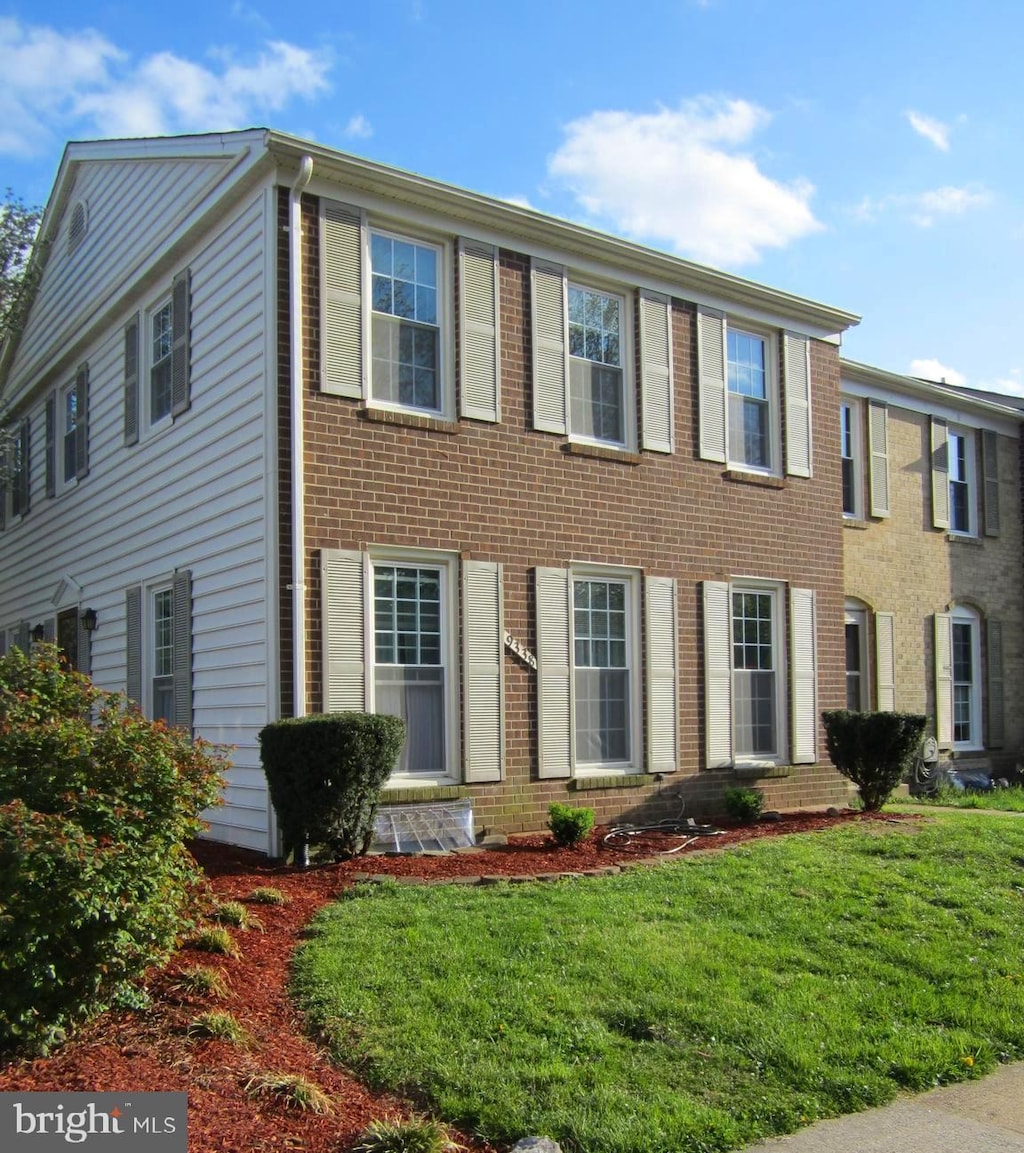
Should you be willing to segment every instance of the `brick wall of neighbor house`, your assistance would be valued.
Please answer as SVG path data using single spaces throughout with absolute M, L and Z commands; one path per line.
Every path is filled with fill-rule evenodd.
M 986 754 L 995 770 L 1013 769 L 1024 741 L 1024 719 L 1013 696 L 1024 672 L 1024 593 L 1021 578 L 1022 552 L 1021 459 L 1019 440 L 999 435 L 1000 516 L 1001 532 L 998 537 L 959 538 L 932 527 L 929 418 L 926 414 L 890 405 L 888 411 L 891 517 L 846 523 L 844 563 L 847 595 L 863 601 L 874 611 L 895 613 L 895 706 L 899 710 L 935 716 L 934 639 L 932 614 L 945 611 L 955 602 L 964 603 L 1002 623 L 1005 699 L 1003 748 Z M 982 629 L 982 668 L 986 665 L 985 636 Z
M 361 403 L 318 391 L 318 222 L 316 201 L 304 201 L 304 251 L 307 347 L 305 408 L 309 706 L 315 712 L 322 703 L 321 603 L 318 558 L 320 548 L 357 549 L 369 544 L 444 549 L 472 558 L 503 562 L 505 628 L 534 652 L 537 648 L 533 580 L 534 566 L 566 566 L 571 560 L 634 566 L 648 575 L 677 577 L 679 597 L 680 772 L 612 787 L 579 789 L 571 781 L 538 781 L 536 673 L 505 653 L 506 777 L 500 784 L 470 786 L 477 827 L 509 832 L 543 828 L 551 799 L 593 806 L 599 818 L 674 813 L 681 793 L 690 812 L 713 811 L 724 787 L 737 782 L 732 770 L 702 770 L 704 737 L 701 581 L 741 576 L 773 578 L 818 591 L 819 708 L 840 707 L 844 699 L 842 539 L 838 450 L 832 432 L 839 395 L 839 350 L 828 343 L 812 341 L 815 419 L 813 478 L 766 481 L 725 477 L 722 466 L 698 459 L 695 307 L 678 298 L 672 304 L 677 452 L 583 455 L 567 452 L 565 439 L 532 428 L 529 259 L 513 251 L 500 252 L 501 366 L 501 424 L 461 419 L 456 424 L 367 411 Z M 788 807 L 846 801 L 847 787 L 828 762 L 819 730 L 819 764 L 795 767 L 788 778 L 757 781 L 771 806 Z

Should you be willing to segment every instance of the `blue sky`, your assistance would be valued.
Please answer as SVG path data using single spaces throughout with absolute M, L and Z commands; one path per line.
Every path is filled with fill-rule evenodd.
M 0 181 L 31 203 L 46 200 L 66 140 L 268 126 L 496 197 L 510 199 L 861 314 L 864 319 L 844 340 L 844 355 L 887 369 L 1024 395 L 1024 350 L 1018 337 L 1024 310 L 1024 87 L 1019 82 L 1024 16 L 1020 0 L 864 0 L 856 5 L 817 0 L 589 0 L 519 0 L 514 5 L 465 0 L 377 0 L 362 4 L 236 0 L 0 2 Z

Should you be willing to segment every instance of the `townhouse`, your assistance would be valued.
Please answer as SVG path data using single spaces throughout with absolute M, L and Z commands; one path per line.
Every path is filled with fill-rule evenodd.
M 591 805 L 601 820 L 714 810 L 728 784 L 757 783 L 776 807 L 846 801 L 848 789 L 826 760 L 819 712 L 848 700 L 848 595 L 884 613 L 899 607 L 844 576 L 846 458 L 835 429 L 840 406 L 840 336 L 857 316 L 507 204 L 263 129 L 220 135 L 68 145 L 44 220 L 45 266 L 24 333 L 0 358 L 0 390 L 19 431 L 0 539 L 0 645 L 51 637 L 104 688 L 126 691 L 147 712 L 234 748 L 223 807 L 210 814 L 211 836 L 274 853 L 278 841 L 259 762 L 258 729 L 274 718 L 335 709 L 386 710 L 405 717 L 410 736 L 387 789 L 388 804 L 469 802 L 476 830 L 508 832 L 542 827 L 552 799 Z

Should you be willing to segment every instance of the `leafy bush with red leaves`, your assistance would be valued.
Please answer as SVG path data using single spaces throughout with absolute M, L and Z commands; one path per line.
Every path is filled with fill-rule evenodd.
M 36 645 L 29 656 L 15 649 L 0 661 L 0 1050 L 22 1047 L 44 1050 L 63 1039 L 70 1026 L 129 996 L 142 972 L 166 958 L 181 933 L 190 927 L 195 891 L 203 876 L 183 843 L 203 830 L 200 813 L 217 801 L 224 761 L 220 753 L 204 742 L 145 718 L 119 695 L 100 692 L 87 678 L 65 667 L 53 645 Z

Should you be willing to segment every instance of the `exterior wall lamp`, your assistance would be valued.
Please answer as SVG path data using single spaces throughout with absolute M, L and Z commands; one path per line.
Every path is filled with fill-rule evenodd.
M 40 643 L 44 640 L 45 630 L 43 623 L 39 623 L 33 627 L 30 634 L 33 642 Z
M 83 630 L 90 634 L 96 630 L 98 621 L 96 609 L 91 608 L 87 608 L 81 612 L 80 620 Z

